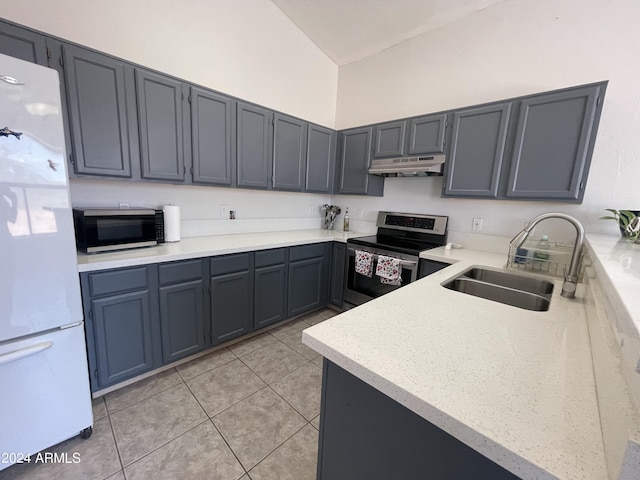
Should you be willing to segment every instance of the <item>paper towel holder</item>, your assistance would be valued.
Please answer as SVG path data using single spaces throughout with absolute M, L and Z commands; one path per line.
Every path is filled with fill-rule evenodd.
M 164 205 L 162 208 L 164 216 L 164 228 L 165 242 L 176 242 L 180 241 L 180 221 L 181 223 L 180 214 L 180 206 L 174 205 Z

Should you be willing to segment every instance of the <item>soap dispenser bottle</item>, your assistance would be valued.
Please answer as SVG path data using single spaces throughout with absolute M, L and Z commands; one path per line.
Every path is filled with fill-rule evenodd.
M 345 211 L 345 213 L 343 223 L 343 230 L 344 232 L 348 232 L 349 230 L 349 221 L 348 206 Z

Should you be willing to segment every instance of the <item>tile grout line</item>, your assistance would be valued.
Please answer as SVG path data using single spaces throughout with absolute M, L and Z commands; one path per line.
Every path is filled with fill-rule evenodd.
M 126 474 L 124 469 L 124 465 L 118 444 L 117 438 L 111 420 L 111 416 L 107 411 L 107 418 L 116 450 L 121 469 L 119 470 L 123 472 L 123 476 L 126 480 Z M 118 472 L 114 472 L 105 478 L 105 479 L 114 474 Z M 105 405 L 106 407 L 106 400 Z

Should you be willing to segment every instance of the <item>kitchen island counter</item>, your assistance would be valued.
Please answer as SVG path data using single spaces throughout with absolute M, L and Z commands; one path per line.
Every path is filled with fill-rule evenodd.
M 560 298 L 561 281 L 557 280 L 548 312 L 528 311 L 446 289 L 440 284 L 475 264 L 503 268 L 507 256 L 469 250 L 447 250 L 439 248 L 423 253 L 421 257 L 452 263 L 452 266 L 303 331 L 303 342 L 334 363 L 519 477 L 527 479 L 605 479 L 607 475 L 584 304 L 583 285 L 579 285 L 576 300 Z
M 332 241 L 345 242 L 350 238 L 366 235 L 362 233 L 317 229 L 304 230 L 235 234 L 186 238 L 178 242 L 162 244 L 154 247 L 140 248 L 108 253 L 90 254 L 78 253 L 78 272 L 86 272 L 132 266 L 174 261 L 275 248 Z

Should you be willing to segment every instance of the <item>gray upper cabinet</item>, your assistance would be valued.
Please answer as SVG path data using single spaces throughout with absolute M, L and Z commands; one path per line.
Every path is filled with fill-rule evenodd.
M 272 113 L 265 109 L 253 105 L 237 102 L 237 185 L 241 187 L 260 188 L 265 189 L 269 188 L 269 174 L 271 165 L 270 128 Z
M 447 113 L 442 113 L 411 119 L 409 122 L 409 137 L 407 155 L 415 155 L 437 153 L 443 153 L 445 146 L 445 136 L 447 121 L 446 123 Z
M 367 174 L 371 163 L 373 127 L 367 127 L 347 130 L 341 132 L 341 138 L 340 157 L 338 173 L 338 182 L 336 193 L 345 194 L 382 195 L 384 178 Z
M 592 86 L 536 96 L 522 100 L 519 112 L 507 187 L 505 195 L 509 198 L 538 199 L 582 200 L 590 158 L 590 140 L 593 131 L 601 85 Z
M 374 158 L 397 157 L 402 157 L 405 153 L 405 149 L 406 121 L 399 121 L 375 126 L 375 147 Z
M 308 129 L 307 141 L 306 164 L 306 174 L 305 191 L 323 193 L 330 193 L 332 189 L 334 176 L 335 164 L 335 158 L 336 132 L 332 130 L 315 125 L 309 124 Z
M 210 91 L 195 87 L 191 87 L 189 99 L 191 104 L 191 141 L 193 165 L 192 170 L 192 183 L 231 186 L 235 184 L 235 168 L 234 147 L 235 127 L 233 120 L 235 113 L 235 101 L 230 98 Z
M 134 107 L 126 101 L 131 96 L 133 87 L 131 83 L 126 83 L 131 74 L 131 66 L 112 58 L 70 45 L 64 44 L 62 48 L 69 117 L 72 133 L 72 144 L 75 172 L 79 174 L 131 178 L 131 124 L 136 119 L 131 117 Z
M 273 120 L 274 131 L 273 136 L 273 181 L 272 185 L 274 189 L 296 191 L 302 191 L 304 186 L 306 162 L 307 123 L 275 112 Z
M 511 106 L 511 102 L 456 111 L 453 115 L 453 128 L 450 153 L 445 164 L 444 196 L 450 196 L 487 197 L 494 198 L 498 196 L 498 188 L 504 155 Z
M 29 62 L 47 66 L 48 63 L 46 45 L 44 36 L 32 31 L 25 29 L 0 21 L 0 53 L 24 60 Z M 3 71 L 2 75 L 9 75 Z
M 140 147 L 141 173 L 142 178 L 182 182 L 185 178 L 185 170 L 183 136 L 183 114 L 182 101 L 185 87 L 180 81 L 148 71 L 136 68 L 135 73 L 137 100 Z

